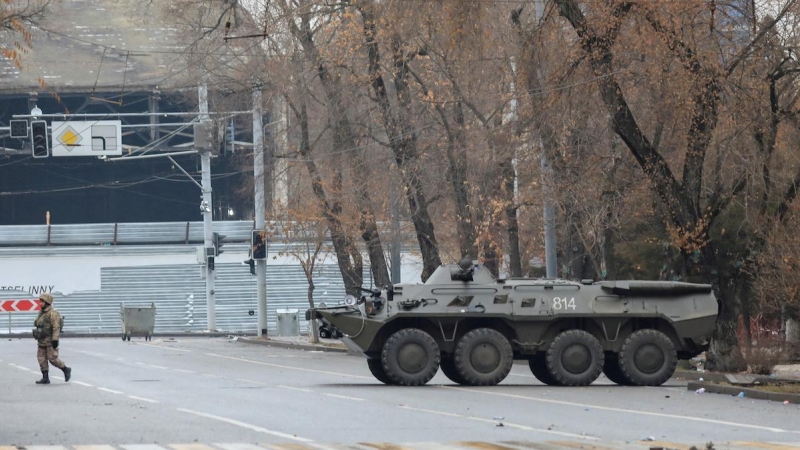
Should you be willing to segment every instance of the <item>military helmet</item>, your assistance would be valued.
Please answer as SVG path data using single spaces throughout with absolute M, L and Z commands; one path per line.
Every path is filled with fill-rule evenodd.
M 50 306 L 53 302 L 53 298 L 51 294 L 47 293 L 41 293 L 38 298 Z

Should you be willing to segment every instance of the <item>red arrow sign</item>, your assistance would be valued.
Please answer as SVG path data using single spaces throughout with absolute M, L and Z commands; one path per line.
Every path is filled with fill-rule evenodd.
M 0 312 L 28 312 L 41 310 L 40 309 L 38 302 L 34 300 L 24 299 L 22 300 L 6 300 L 0 301 Z

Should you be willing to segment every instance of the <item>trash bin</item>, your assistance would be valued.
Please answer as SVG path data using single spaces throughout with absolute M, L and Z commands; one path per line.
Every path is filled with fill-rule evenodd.
M 300 336 L 299 319 L 298 309 L 276 309 L 277 325 L 277 336 Z
M 132 335 L 144 336 L 146 341 L 151 340 L 154 328 L 155 320 L 155 314 L 156 308 L 153 302 L 149 307 L 137 306 L 127 306 L 123 303 L 120 303 L 122 323 L 122 341 L 129 341 Z

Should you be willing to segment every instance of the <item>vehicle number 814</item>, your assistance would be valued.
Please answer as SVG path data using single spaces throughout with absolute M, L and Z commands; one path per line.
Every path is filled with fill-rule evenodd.
M 568 297 L 553 297 L 553 309 L 558 310 L 576 310 L 575 297 L 566 298 Z

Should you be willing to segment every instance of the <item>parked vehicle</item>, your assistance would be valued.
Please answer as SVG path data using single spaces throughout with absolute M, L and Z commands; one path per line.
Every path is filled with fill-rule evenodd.
M 350 298 L 344 305 L 307 310 L 306 319 L 320 319 L 324 324 L 338 328 L 343 334 L 342 341 L 352 350 L 365 355 L 370 372 L 382 383 L 401 385 L 424 385 L 440 370 L 452 381 L 464 385 L 495 385 L 507 377 L 514 360 L 527 360 L 531 371 L 536 378 L 549 385 L 584 386 L 593 383 L 602 372 L 613 382 L 624 385 L 659 386 L 673 375 L 678 360 L 695 356 L 708 348 L 718 312 L 718 304 L 710 285 L 667 281 L 604 281 L 519 278 L 495 279 L 483 266 L 464 259 L 459 264 L 441 265 L 424 284 L 397 284 L 384 291 L 365 289 L 360 299 Z

